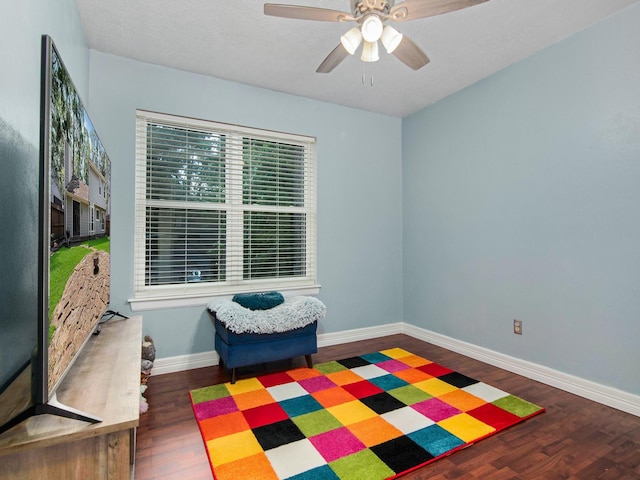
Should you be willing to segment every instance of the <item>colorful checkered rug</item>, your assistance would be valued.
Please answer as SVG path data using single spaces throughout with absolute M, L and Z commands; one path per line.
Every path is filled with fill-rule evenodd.
M 377 480 L 397 477 L 542 412 L 543 408 L 398 348 L 320 364 L 311 369 L 303 368 L 190 391 L 194 412 L 204 440 L 214 475 L 217 480 L 276 480 Z

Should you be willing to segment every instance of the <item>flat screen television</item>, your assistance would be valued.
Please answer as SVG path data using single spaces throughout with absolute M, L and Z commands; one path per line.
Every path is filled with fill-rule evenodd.
M 42 39 L 39 196 L 38 243 L 38 318 L 33 320 L 37 325 L 37 345 L 28 346 L 21 354 L 27 357 L 17 371 L 4 374 L 6 378 L 0 385 L 0 434 L 34 415 L 51 414 L 94 423 L 101 421 L 98 417 L 61 404 L 57 399 L 56 390 L 81 350 L 91 338 L 108 308 L 110 292 L 110 234 L 111 164 L 56 47 L 50 36 L 44 35 Z M 0 343 L 0 348 L 13 349 Z

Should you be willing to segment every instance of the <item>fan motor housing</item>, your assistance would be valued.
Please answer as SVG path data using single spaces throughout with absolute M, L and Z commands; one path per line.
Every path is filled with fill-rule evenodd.
M 388 13 L 390 8 L 392 7 L 394 3 L 393 0 L 351 0 L 352 12 L 354 12 L 354 16 L 358 16 L 363 14 L 369 11 L 373 10 L 379 13 Z

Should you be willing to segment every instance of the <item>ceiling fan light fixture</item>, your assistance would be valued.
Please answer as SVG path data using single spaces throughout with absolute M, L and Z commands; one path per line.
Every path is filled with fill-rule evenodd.
M 390 54 L 398 47 L 404 36 L 391 26 L 388 25 L 384 27 L 381 37 L 381 41 L 387 52 Z
M 362 49 L 361 60 L 364 62 L 375 62 L 379 60 L 378 45 L 377 41 L 375 42 L 371 42 L 365 41 Z
M 341 42 L 346 51 L 351 55 L 353 55 L 361 43 L 362 41 L 362 35 L 358 27 L 354 27 L 347 32 L 341 36 Z
M 375 42 L 380 39 L 383 31 L 383 27 L 382 22 L 379 16 L 374 14 L 371 14 L 366 16 L 361 26 L 361 30 L 362 36 L 365 41 L 370 43 Z

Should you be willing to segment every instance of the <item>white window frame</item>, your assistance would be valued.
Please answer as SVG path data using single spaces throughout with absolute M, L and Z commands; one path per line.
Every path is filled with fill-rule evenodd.
M 264 130 L 141 110 L 136 110 L 135 234 L 134 247 L 134 295 L 129 301 L 133 311 L 205 305 L 216 297 L 231 297 L 234 293 L 279 290 L 285 295 L 316 295 L 321 287 L 317 284 L 316 247 L 316 176 L 315 139 L 312 137 Z M 226 174 L 228 191 L 226 198 L 227 269 L 225 281 L 216 283 L 185 283 L 169 285 L 145 285 L 147 187 L 146 183 L 147 157 L 147 123 L 158 123 L 187 128 L 206 129 L 226 135 L 227 141 L 242 142 L 243 137 L 249 137 L 304 145 L 306 152 L 305 178 L 306 258 L 306 273 L 305 277 L 243 280 L 242 262 L 233 264 L 229 259 L 242 257 L 243 213 L 252 209 L 251 205 L 242 205 L 242 189 L 230 186 L 231 179 L 239 179 L 238 170 L 242 173 L 242 159 L 228 155 Z M 236 191 L 241 198 L 234 198 L 230 191 Z M 283 212 L 288 207 L 280 207 Z

